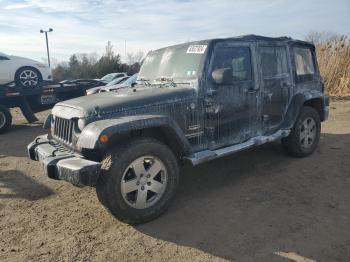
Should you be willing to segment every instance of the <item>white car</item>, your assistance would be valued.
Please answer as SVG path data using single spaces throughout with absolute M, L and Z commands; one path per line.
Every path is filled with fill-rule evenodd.
M 21 57 L 8 55 L 0 52 L 0 84 L 7 84 L 13 82 L 15 82 L 18 86 L 27 88 L 30 87 L 36 87 L 43 81 L 52 81 L 52 72 L 50 68 L 46 65 L 37 61 Z

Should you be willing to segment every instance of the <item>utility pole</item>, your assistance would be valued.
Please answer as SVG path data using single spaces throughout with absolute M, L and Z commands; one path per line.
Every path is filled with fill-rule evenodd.
M 46 31 L 46 30 L 41 29 L 40 32 L 41 33 L 45 33 L 46 41 L 47 53 L 48 63 L 49 67 L 51 67 L 50 65 L 50 61 L 49 48 L 48 41 L 48 37 L 47 33 L 52 32 L 53 30 L 52 28 L 48 28 L 50 29 Z

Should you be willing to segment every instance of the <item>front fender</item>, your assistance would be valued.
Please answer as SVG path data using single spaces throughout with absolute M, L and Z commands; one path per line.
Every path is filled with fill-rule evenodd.
M 166 128 L 177 142 L 182 146 L 185 152 L 190 150 L 190 146 L 183 132 L 176 122 L 170 118 L 164 115 L 138 115 L 134 116 L 128 116 L 112 119 L 101 120 L 91 123 L 85 127 L 80 135 L 76 146 L 80 148 L 102 150 L 102 151 L 108 147 L 108 143 L 104 143 L 99 140 L 101 135 L 107 135 L 110 139 L 112 141 L 119 136 L 133 131 L 142 130 L 150 128 Z
M 285 117 L 283 122 L 282 129 L 290 129 L 293 127 L 296 120 L 300 113 L 300 111 L 304 104 L 308 101 L 310 101 L 316 99 L 320 99 L 322 102 L 322 107 L 321 109 L 325 115 L 329 104 L 329 100 L 327 96 L 325 96 L 322 92 L 314 90 L 310 90 L 312 91 L 306 91 L 298 93 L 293 96 L 293 98 L 289 104 Z

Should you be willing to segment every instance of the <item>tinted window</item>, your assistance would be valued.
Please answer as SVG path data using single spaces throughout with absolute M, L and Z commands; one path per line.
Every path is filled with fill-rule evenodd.
M 261 53 L 261 60 L 262 72 L 264 77 L 277 77 L 288 73 L 287 55 L 285 47 L 261 47 L 260 51 Z
M 10 59 L 4 56 L 0 56 L 0 60 L 8 60 Z
M 232 70 L 233 81 L 238 81 L 251 80 L 252 78 L 251 58 L 250 49 L 247 47 L 228 47 L 226 48 L 220 48 L 216 49 L 213 70 L 218 69 L 229 68 L 233 69 Z
M 312 80 L 315 70 L 312 54 L 310 49 L 304 48 L 294 48 L 294 56 L 296 68 L 296 72 L 298 80 L 301 81 L 307 81 Z

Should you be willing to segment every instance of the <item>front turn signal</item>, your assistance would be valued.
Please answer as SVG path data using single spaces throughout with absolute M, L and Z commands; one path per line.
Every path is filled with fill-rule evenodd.
M 108 142 L 109 138 L 107 135 L 101 135 L 99 138 L 100 142 L 104 143 Z

